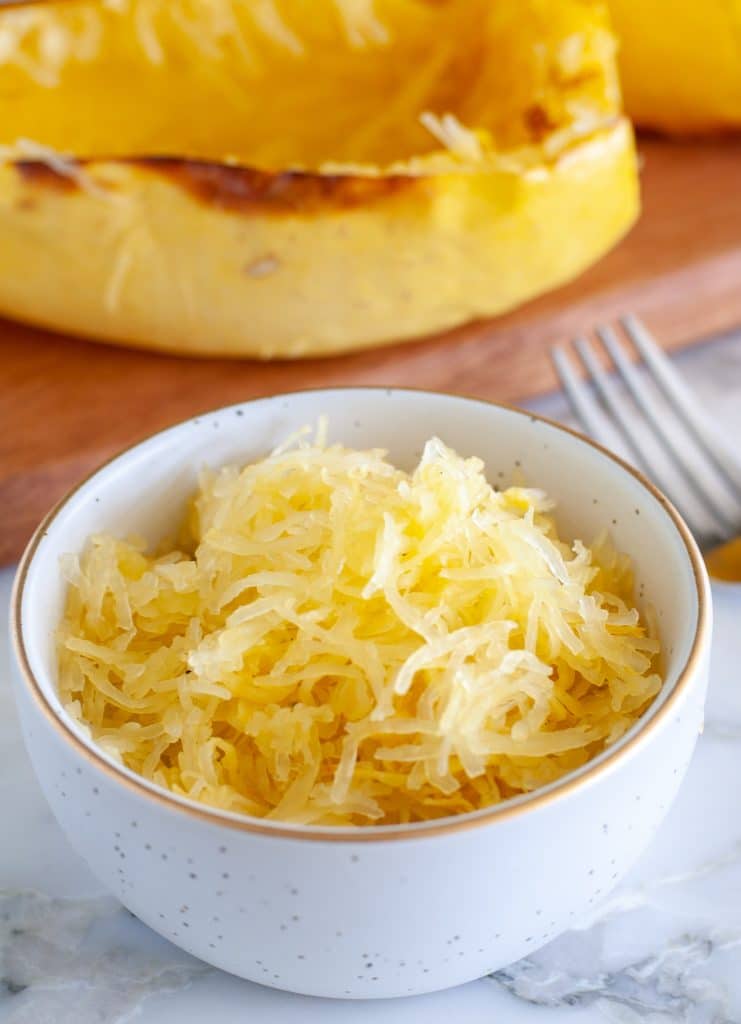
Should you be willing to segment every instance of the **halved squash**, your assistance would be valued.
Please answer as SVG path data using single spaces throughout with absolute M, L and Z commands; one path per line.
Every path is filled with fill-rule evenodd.
M 619 41 L 619 63 L 627 113 L 639 124 L 676 134 L 694 134 L 726 131 L 741 128 L 741 0 L 674 0 L 670 5 L 664 0 L 608 0 Z
M 0 11 L 0 313 L 93 337 L 188 353 L 287 357 L 336 351 L 412 337 L 499 312 L 573 277 L 607 250 L 630 227 L 639 207 L 632 130 L 621 115 L 612 35 L 603 3 L 586 0 L 126 0 L 65 0 Z

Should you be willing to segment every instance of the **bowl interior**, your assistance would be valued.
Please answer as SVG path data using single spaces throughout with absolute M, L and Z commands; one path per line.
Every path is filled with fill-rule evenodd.
M 634 559 L 637 590 L 658 614 L 665 659 L 665 686 L 647 716 L 652 716 L 671 691 L 688 658 L 695 640 L 699 619 L 698 578 L 686 542 L 666 506 L 629 471 L 583 439 L 527 414 L 478 401 L 433 393 L 361 388 L 303 392 L 254 401 L 192 419 L 153 437 L 115 459 L 81 486 L 48 522 L 31 557 L 21 597 L 21 631 L 30 667 L 50 707 L 89 745 L 75 723 L 67 718 L 56 695 L 55 633 L 63 608 L 65 584 L 58 567 L 61 554 L 81 551 L 92 532 L 108 531 L 123 537 L 138 533 L 154 543 L 176 527 L 202 467 L 245 462 L 262 457 L 292 432 L 325 414 L 329 417 L 329 438 L 353 447 L 384 447 L 398 466 L 412 469 L 426 440 L 435 434 L 462 454 L 483 457 L 490 482 L 504 484 L 521 472 L 527 484 L 544 488 L 558 503 L 556 516 L 562 536 L 590 542 L 606 527 L 617 545 Z

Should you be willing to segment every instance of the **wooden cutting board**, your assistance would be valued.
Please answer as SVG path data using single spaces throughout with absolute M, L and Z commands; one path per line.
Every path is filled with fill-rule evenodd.
M 15 560 L 42 514 L 72 485 L 122 447 L 172 422 L 215 406 L 299 387 L 345 384 L 409 385 L 513 402 L 550 389 L 556 384 L 546 352 L 551 344 L 628 310 L 641 314 L 666 347 L 681 346 L 741 324 L 741 141 L 675 143 L 647 138 L 641 142 L 644 213 L 637 227 L 610 255 L 575 282 L 495 321 L 479 322 L 427 340 L 344 357 L 293 363 L 181 359 L 93 344 L 0 320 L 0 363 L 3 383 L 0 392 L 0 564 Z

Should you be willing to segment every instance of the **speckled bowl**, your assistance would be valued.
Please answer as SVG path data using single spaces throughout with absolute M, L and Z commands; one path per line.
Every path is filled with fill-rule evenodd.
M 29 545 L 18 574 L 12 612 L 17 663 L 16 690 L 26 744 L 47 799 L 72 844 L 106 885 L 145 923 L 191 953 L 239 976 L 300 993 L 361 998 L 421 993 L 471 980 L 533 951 L 571 924 L 618 881 L 646 846 L 679 788 L 701 724 L 707 676 L 711 613 L 707 576 L 696 546 L 676 513 L 650 485 L 595 445 L 535 416 L 483 402 L 430 393 L 380 389 L 339 389 L 304 392 L 246 403 L 184 422 L 124 452 L 81 485 L 48 516 Z M 638 592 L 657 609 L 666 657 L 666 686 L 650 710 L 620 742 L 582 769 L 534 794 L 479 812 L 428 824 L 352 829 L 291 826 L 217 812 L 162 791 L 113 762 L 63 713 L 55 689 L 55 635 L 64 593 L 58 556 L 83 548 L 86 538 L 97 529 L 159 538 L 173 525 L 202 465 L 255 459 L 320 413 L 329 415 L 331 436 L 351 446 L 386 446 L 398 465 L 412 464 L 426 438 L 436 433 L 461 453 L 483 456 L 491 481 L 509 478 L 515 467 L 558 499 L 561 532 L 591 540 L 605 525 L 636 562 Z

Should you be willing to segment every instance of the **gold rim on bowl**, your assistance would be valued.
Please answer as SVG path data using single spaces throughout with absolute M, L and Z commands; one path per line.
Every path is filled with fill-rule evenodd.
M 650 708 L 625 737 L 581 768 L 544 787 L 480 810 L 429 821 L 398 825 L 328 826 L 305 826 L 247 816 L 215 808 L 177 795 L 154 784 L 121 765 L 108 760 L 92 741 L 88 744 L 73 730 L 70 720 L 55 713 L 32 670 L 23 638 L 21 608 L 26 578 L 39 545 L 60 512 L 86 484 L 124 454 L 189 421 L 183 419 L 124 448 L 85 477 L 48 512 L 35 531 L 21 557 L 11 596 L 11 638 L 18 665 L 32 696 L 51 725 L 92 765 L 136 793 L 170 809 L 230 829 L 278 838 L 347 843 L 427 838 L 474 828 L 530 812 L 587 785 L 610 770 L 659 728 L 689 685 L 707 637 L 710 621 L 708 584 L 703 559 L 691 532 L 673 505 L 642 473 L 595 441 L 551 419 L 502 403 L 482 398 L 418 388 L 396 388 L 364 385 L 298 389 L 254 398 L 232 406 L 237 409 L 261 401 L 304 394 L 343 391 L 377 391 L 432 395 L 478 403 L 521 415 L 569 435 L 592 448 L 631 475 L 664 509 L 680 536 L 692 568 L 697 600 L 697 625 L 689 654 L 671 691 L 655 712 Z M 222 413 L 229 405 L 201 413 L 195 419 Z

